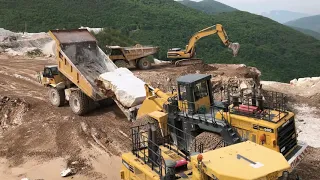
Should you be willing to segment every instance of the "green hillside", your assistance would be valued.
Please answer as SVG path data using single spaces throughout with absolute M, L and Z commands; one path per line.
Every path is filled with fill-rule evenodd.
M 318 32 L 307 29 L 300 28 L 291 26 L 290 27 L 305 34 L 313 37 L 319 40 L 320 40 L 320 33 L 318 33 Z
M 98 38 L 99 42 L 99 46 L 104 49 L 106 45 L 111 46 L 132 46 L 136 44 L 137 44 L 137 42 L 125 35 L 121 33 L 121 31 L 113 29 L 108 28 L 104 28 L 104 30 L 98 33 L 97 34 L 93 33 L 97 40 Z
M 306 29 L 312 30 L 320 33 L 320 15 L 314 15 L 316 16 L 312 16 L 301 18 L 296 20 L 290 21 L 284 24 L 291 26 Z
M 270 19 L 248 13 L 239 11 L 228 13 L 222 13 L 213 16 L 187 7 L 179 3 L 172 0 L 102 0 L 98 1 L 82 0 L 73 1 L 61 0 L 52 1 L 46 0 L 30 0 L 26 1 L 20 0 L 10 1 L 4 0 L 0 0 L 0 27 L 16 31 L 23 31 L 26 24 L 28 32 L 48 31 L 49 29 L 76 28 L 81 26 L 90 27 L 107 27 L 119 30 L 125 36 L 127 36 L 143 45 L 153 45 L 162 47 L 159 55 L 161 59 L 165 59 L 167 49 L 175 47 L 185 47 L 190 37 L 197 31 L 217 23 L 221 23 L 225 28 L 231 41 L 238 42 L 242 45 L 238 57 L 233 58 L 231 51 L 224 47 L 216 35 L 202 39 L 197 44 L 197 56 L 202 58 L 209 63 L 242 63 L 252 66 L 258 67 L 263 73 L 262 79 L 269 80 L 287 81 L 297 77 L 314 76 L 319 76 L 320 58 L 320 42 L 311 37 L 307 36 L 288 27 L 275 22 Z M 100 42 L 105 38 L 100 37 Z
M 226 5 L 222 3 L 218 2 L 214 0 L 204 0 L 197 2 L 189 0 L 183 0 L 179 1 L 176 1 L 188 7 L 190 7 L 204 12 L 210 14 L 216 14 L 224 12 L 229 12 L 236 11 L 238 10 L 234 8 Z

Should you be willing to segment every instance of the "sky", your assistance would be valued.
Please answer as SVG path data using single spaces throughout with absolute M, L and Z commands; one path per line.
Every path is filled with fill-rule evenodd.
M 259 14 L 259 15 L 263 12 L 268 12 L 272 10 L 287 10 L 289 11 L 305 13 L 311 15 L 315 15 L 320 14 L 320 0 L 215 0 L 225 4 L 226 4 L 235 8 L 243 11 L 247 11 L 252 13 Z M 200 0 L 193 0 L 196 1 L 202 1 Z

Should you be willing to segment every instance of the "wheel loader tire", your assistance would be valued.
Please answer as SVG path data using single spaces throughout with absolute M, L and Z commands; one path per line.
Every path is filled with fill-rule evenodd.
M 144 70 L 150 69 L 151 67 L 151 63 L 147 58 L 143 58 L 139 60 L 138 63 L 138 68 Z
M 58 107 L 60 107 L 64 105 L 65 103 L 65 94 L 64 89 L 59 90 L 55 88 L 51 87 L 53 88 L 50 88 L 49 93 L 49 99 L 52 105 Z
M 117 60 L 113 63 L 119 68 L 122 68 L 120 67 L 127 68 L 128 67 L 128 63 L 126 61 L 122 60 Z
M 191 142 L 190 147 L 192 148 L 190 148 L 192 152 L 196 152 L 199 150 L 198 147 L 201 143 L 203 146 L 203 152 L 209 151 L 210 150 L 217 149 L 223 147 L 223 143 L 218 144 L 222 139 L 222 138 L 219 134 L 208 132 L 203 132 L 196 136 L 195 139 Z M 197 148 L 195 147 L 196 145 L 197 147 Z
M 92 110 L 91 105 L 92 103 L 90 101 L 91 99 L 82 92 L 80 91 L 73 91 L 70 96 L 69 103 L 72 110 L 75 114 L 80 115 L 80 116 L 86 114 L 91 108 Z

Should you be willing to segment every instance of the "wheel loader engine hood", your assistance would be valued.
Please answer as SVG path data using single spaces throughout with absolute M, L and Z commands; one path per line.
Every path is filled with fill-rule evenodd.
M 282 154 L 252 142 L 248 141 L 232 145 L 212 151 L 206 152 L 202 154 L 202 158 L 198 158 L 199 155 L 195 155 L 191 157 L 191 161 L 193 165 L 193 173 L 204 173 L 212 178 L 225 179 L 259 179 L 267 177 L 272 177 L 272 179 L 277 179 L 283 175 L 283 172 L 290 170 L 290 165 L 282 155 Z

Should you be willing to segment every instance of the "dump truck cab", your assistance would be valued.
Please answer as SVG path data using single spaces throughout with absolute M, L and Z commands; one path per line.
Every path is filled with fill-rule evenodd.
M 213 150 L 203 153 L 202 151 L 201 144 L 198 144 L 198 149 L 189 155 L 183 153 L 174 145 L 170 139 L 166 138 L 162 138 L 162 144 L 158 145 L 155 140 L 158 140 L 155 135 L 156 131 L 153 124 L 149 124 L 142 126 L 136 126 L 131 129 L 132 139 L 132 148 L 131 152 L 122 154 L 122 167 L 120 173 L 122 180 L 173 180 L 177 179 L 208 180 L 260 180 L 264 179 L 273 180 L 277 180 L 281 178 L 285 180 L 289 173 L 290 166 L 284 157 L 279 153 L 249 141 Z M 183 137 L 190 136 L 190 134 L 185 133 Z M 138 136 L 144 136 L 143 138 L 137 138 Z M 149 135 L 144 137 L 145 132 Z M 181 139 L 182 141 L 187 139 Z
M 38 79 L 39 83 L 43 84 L 44 85 L 48 85 L 50 86 L 55 85 L 63 81 L 63 75 L 59 72 L 58 67 L 57 65 L 47 65 L 49 66 L 45 66 L 43 72 L 38 73 Z

